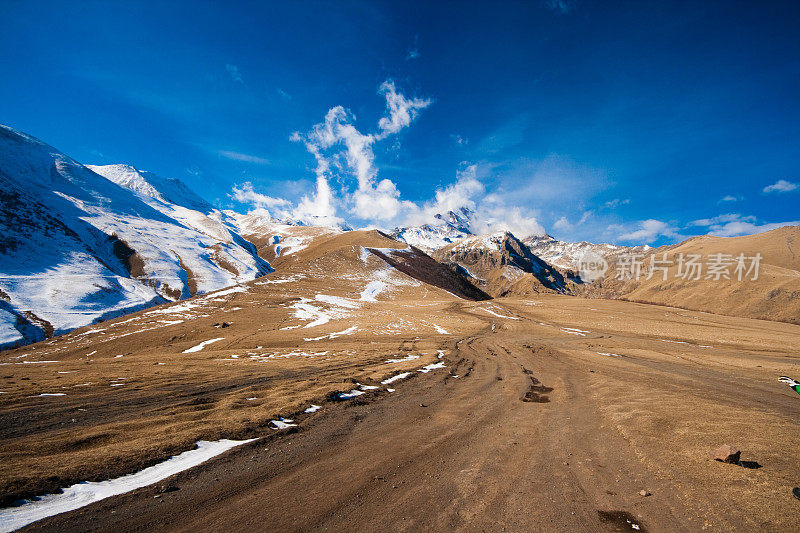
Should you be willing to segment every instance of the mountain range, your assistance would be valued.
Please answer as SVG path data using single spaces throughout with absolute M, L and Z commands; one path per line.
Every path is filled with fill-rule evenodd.
M 758 235 L 733 239 L 702 237 L 659 249 L 564 241 L 545 235 L 518 237 L 508 232 L 474 235 L 470 228 L 475 216 L 467 207 L 435 215 L 430 223 L 396 229 L 367 239 L 362 232 L 310 225 L 296 220 L 279 220 L 258 209 L 247 214 L 215 208 L 181 182 L 126 165 L 84 165 L 35 138 L 5 126 L 0 129 L 0 348 L 35 342 L 83 326 L 159 304 L 187 298 L 256 279 L 271 272 L 290 268 L 301 255 L 306 262 L 310 253 L 324 255 L 339 236 L 352 233 L 353 245 L 370 251 L 391 266 L 423 282 L 471 300 L 546 292 L 650 302 L 717 312 L 722 304 L 733 314 L 797 322 L 800 318 L 800 277 L 797 245 L 800 227 L 789 227 Z M 764 250 L 763 278 L 749 285 L 712 285 L 712 280 L 615 280 L 611 274 L 591 284 L 581 279 L 575 268 L 576 260 L 589 251 L 607 258 L 613 269 L 620 254 L 635 253 L 648 260 L 651 255 L 715 250 Z

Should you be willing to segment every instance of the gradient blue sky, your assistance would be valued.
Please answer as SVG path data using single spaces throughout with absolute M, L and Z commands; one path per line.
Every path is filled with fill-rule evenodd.
M 86 164 L 126 163 L 183 181 L 218 207 L 246 211 L 251 206 L 233 200 L 232 188 L 250 182 L 253 192 L 296 202 L 315 191 L 314 157 L 291 134 L 308 132 L 339 104 L 353 113 L 348 122 L 364 135 L 379 133 L 378 120 L 388 112 L 378 86 L 390 79 L 405 98 L 430 99 L 410 125 L 373 144 L 377 180 L 391 179 L 402 199 L 430 211 L 435 191 L 467 179 L 480 181 L 483 190 L 469 189 L 467 201 L 499 222 L 538 225 L 562 239 L 659 244 L 710 231 L 724 235 L 750 233 L 800 219 L 800 5 L 796 2 L 604 2 L 584 0 L 480 3 L 460 2 L 45 2 L 0 0 L 0 122 L 39 138 Z M 355 178 L 344 168 L 329 179 L 340 204 L 336 213 L 356 226 L 403 224 L 402 216 L 378 220 L 365 217 L 344 200 L 355 190 Z

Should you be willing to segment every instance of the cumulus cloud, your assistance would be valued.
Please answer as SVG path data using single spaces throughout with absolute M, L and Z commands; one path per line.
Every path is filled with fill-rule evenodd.
M 408 98 L 397 91 L 394 81 L 386 80 L 377 91 L 384 96 L 386 101 L 387 116 L 380 118 L 377 132 L 364 134 L 354 125 L 355 119 L 351 112 L 339 105 L 328 111 L 323 121 L 317 124 L 306 134 L 295 133 L 291 139 L 304 143 L 307 149 L 316 158 L 317 191 L 314 197 L 306 197 L 300 202 L 304 212 L 325 212 L 326 217 L 332 216 L 335 211 L 334 200 L 330 185 L 330 178 L 336 178 L 345 183 L 351 178 L 355 178 L 357 185 L 355 191 L 350 192 L 345 189 L 342 200 L 354 216 L 365 221 L 385 221 L 397 218 L 403 209 L 414 209 L 414 204 L 399 199 L 400 193 L 395 183 L 388 179 L 377 180 L 378 171 L 375 165 L 373 147 L 375 143 L 383 140 L 409 126 L 422 110 L 432 104 L 430 99 Z
M 502 231 L 508 231 L 520 238 L 524 238 L 535 235 L 541 236 L 546 233 L 536 216 L 528 210 L 515 206 L 510 207 L 503 204 L 494 204 L 488 203 L 480 206 L 476 214 L 475 221 L 471 228 L 474 234 Z
M 399 92 L 390 79 L 379 86 L 378 93 L 385 97 L 386 114 L 378 120 L 376 130 L 366 134 L 355 125 L 356 120 L 352 113 L 342 106 L 331 107 L 322 120 L 305 133 L 295 132 L 290 139 L 302 143 L 315 160 L 316 188 L 305 195 L 293 207 L 288 201 L 257 193 L 248 182 L 234 188 L 232 198 L 255 207 L 311 224 L 346 225 L 341 212 L 347 212 L 363 226 L 389 228 L 400 226 L 444 223 L 434 215 L 465 208 L 474 214 L 469 222 L 474 233 L 509 231 L 520 237 L 545 234 L 536 212 L 515 206 L 506 193 L 500 194 L 496 191 L 489 194 L 479 178 L 477 165 L 462 164 L 454 182 L 435 190 L 432 198 L 426 202 L 416 203 L 403 199 L 395 182 L 386 178 L 381 179 L 375 163 L 374 146 L 412 124 L 422 110 L 430 106 L 433 100 L 425 98 L 410 98 Z
M 396 91 L 394 82 L 387 80 L 379 87 L 379 92 L 385 96 L 387 108 L 389 112 L 389 116 L 380 119 L 378 125 L 383 132 L 376 137 L 380 139 L 392 134 L 397 133 L 402 129 L 410 125 L 411 121 L 416 118 L 420 110 L 427 108 L 433 102 L 429 99 L 423 99 L 419 98 L 409 99 Z
M 749 235 L 770 231 L 785 226 L 800 225 L 800 221 L 792 221 L 773 223 L 765 223 L 759 224 L 756 217 L 751 215 L 747 216 L 735 213 L 730 213 L 707 219 L 702 219 L 691 222 L 691 225 L 696 226 L 707 227 L 709 234 L 717 236 L 727 237 Z
M 269 160 L 264 158 L 252 155 L 234 151 L 222 150 L 217 151 L 218 155 L 219 155 L 228 159 L 245 162 L 259 164 L 269 164 Z
M 624 231 L 616 237 L 622 241 L 638 243 L 651 243 L 663 236 L 672 239 L 680 238 L 678 232 L 678 228 L 666 222 L 654 219 L 648 219 L 634 223 L 633 228 L 626 228 L 618 225 L 609 227 L 610 230 L 617 230 Z
M 248 204 L 261 211 L 265 211 L 273 216 L 280 218 L 285 218 L 291 215 L 289 209 L 291 202 L 285 199 L 270 196 L 256 192 L 251 182 L 245 182 L 240 185 L 234 185 L 230 197 L 241 203 Z
M 578 225 L 579 227 L 589 220 L 592 216 L 594 214 L 592 210 L 584 211 L 578 221 L 573 224 L 569 220 L 566 216 L 563 216 L 556 221 L 553 226 L 555 230 L 568 231 L 575 229 Z
M 778 192 L 789 192 L 798 189 L 798 184 L 781 179 L 775 183 L 768 186 L 764 187 L 763 192 L 765 193 Z

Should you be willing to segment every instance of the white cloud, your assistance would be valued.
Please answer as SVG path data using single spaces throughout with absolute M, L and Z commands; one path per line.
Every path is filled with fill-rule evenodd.
M 758 224 L 756 217 L 751 215 L 747 216 L 735 213 L 720 215 L 712 218 L 697 220 L 690 223 L 689 225 L 707 227 L 709 234 L 717 236 L 727 237 L 748 235 L 765 232 L 785 226 L 799 225 L 800 221 L 791 221 L 775 223 L 770 223 Z
M 557 230 L 568 230 L 572 228 L 572 225 L 564 215 L 553 224 L 553 228 Z
M 234 82 L 240 83 L 244 85 L 244 82 L 239 70 L 238 66 L 231 64 L 226 64 L 226 69 L 229 74 Z
M 626 205 L 630 204 L 630 199 L 622 199 L 616 198 L 605 203 L 604 206 L 609 209 L 614 209 L 622 205 Z
M 757 217 L 750 215 L 746 216 L 736 213 L 729 213 L 727 214 L 722 214 L 711 218 L 695 220 L 689 223 L 690 226 L 709 226 L 722 224 L 732 222 L 755 222 Z
M 282 198 L 273 197 L 259 193 L 255 191 L 251 182 L 245 182 L 242 184 L 233 186 L 232 192 L 229 196 L 238 202 L 251 205 L 253 208 L 265 211 L 278 218 L 285 218 L 290 216 L 290 210 L 291 202 Z
M 292 96 L 281 88 L 277 88 L 276 91 L 280 96 L 282 98 L 285 100 L 291 100 Z
M 731 202 L 735 202 L 741 200 L 741 197 L 739 197 L 731 195 L 726 195 L 718 201 L 718 203 Z
M 378 120 L 376 130 L 366 134 L 356 127 L 354 114 L 340 105 L 329 109 L 322 120 L 305 133 L 294 132 L 290 140 L 302 142 L 315 161 L 316 188 L 312 193 L 306 194 L 293 206 L 285 200 L 254 192 L 250 183 L 236 187 L 232 195 L 236 199 L 275 213 L 287 213 L 288 217 L 311 224 L 340 225 L 344 223 L 341 213 L 347 212 L 364 225 L 388 229 L 395 226 L 444 223 L 434 216 L 464 207 L 474 212 L 470 229 L 476 233 L 507 230 L 520 237 L 545 233 L 536 211 L 518 207 L 520 201 L 531 206 L 531 196 L 538 197 L 553 176 L 550 171 L 563 170 L 566 165 L 551 159 L 536 167 L 537 180 L 531 181 L 527 172 L 518 174 L 519 182 L 500 180 L 507 188 L 497 188 L 488 194 L 479 173 L 493 180 L 491 165 L 463 165 L 453 183 L 435 190 L 432 199 L 422 204 L 404 200 L 395 182 L 386 178 L 381 179 L 375 163 L 374 146 L 409 126 L 433 100 L 422 98 L 409 98 L 399 92 L 393 82 L 389 80 L 380 85 L 378 91 L 386 100 L 386 114 Z M 559 181 L 544 192 L 545 197 L 563 197 L 563 190 L 575 187 L 586 178 L 596 178 L 596 174 L 570 168 L 568 172 L 557 172 Z M 519 186 L 523 184 L 536 194 L 520 197 Z M 584 223 L 587 215 L 578 223 Z
M 629 228 L 629 231 L 623 233 L 617 236 L 618 240 L 640 243 L 651 243 L 660 237 L 664 236 L 673 239 L 680 238 L 678 232 L 678 228 L 666 222 L 654 219 L 649 219 L 636 222 L 633 228 Z M 616 225 L 609 228 L 624 231 L 625 227 Z
M 594 214 L 592 210 L 588 210 L 583 212 L 580 218 L 576 223 L 572 223 L 564 216 L 560 217 L 553 225 L 554 229 L 564 231 L 570 231 L 574 229 L 578 226 L 582 225 L 590 219 Z
M 546 232 L 533 214 L 519 207 L 514 206 L 510 207 L 503 204 L 495 205 L 482 205 L 478 208 L 476 219 L 471 228 L 474 234 L 502 231 L 509 231 L 519 238 L 523 239 L 533 235 L 543 236 Z
M 316 158 L 317 190 L 315 197 L 305 197 L 301 202 L 299 214 L 326 213 L 318 216 L 332 217 L 335 213 L 335 202 L 330 185 L 330 178 L 338 178 L 345 188 L 342 199 L 351 213 L 360 219 L 370 221 L 386 221 L 396 219 L 404 209 L 414 209 L 414 204 L 399 199 L 400 193 L 395 183 L 387 179 L 377 180 L 378 171 L 374 164 L 373 145 L 410 125 L 420 111 L 432 104 L 430 99 L 408 98 L 397 92 L 395 84 L 388 79 L 379 88 L 378 93 L 385 96 L 388 115 L 378 121 L 379 132 L 368 134 L 361 133 L 354 125 L 354 115 L 340 105 L 328 110 L 323 122 L 316 124 L 307 134 L 294 133 L 292 140 L 304 142 L 308 151 Z M 347 180 L 354 177 L 358 183 L 356 189 L 350 192 L 347 188 Z
M 398 132 L 405 127 L 409 126 L 412 120 L 418 115 L 419 111 L 429 106 L 433 102 L 429 99 L 414 98 L 409 100 L 401 94 L 397 92 L 394 84 L 391 80 L 387 80 L 379 87 L 379 92 L 385 96 L 387 108 L 389 111 L 389 116 L 380 119 L 378 125 L 383 132 L 376 137 L 379 139 Z
M 216 152 L 221 156 L 229 159 L 251 163 L 262 164 L 270 164 L 269 160 L 264 158 L 248 154 L 232 151 L 224 150 L 220 150 Z
M 779 192 L 789 192 L 794 190 L 798 188 L 798 184 L 781 179 L 775 183 L 771 185 L 764 187 L 763 191 L 764 193 Z

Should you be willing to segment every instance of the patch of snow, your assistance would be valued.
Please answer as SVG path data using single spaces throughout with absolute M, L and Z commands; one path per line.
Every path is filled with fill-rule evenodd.
M 394 358 L 388 359 L 387 358 L 386 363 L 398 363 L 410 361 L 416 359 L 417 359 L 421 356 L 415 355 L 410 354 L 403 358 Z
M 204 349 L 206 346 L 224 339 L 225 338 L 216 338 L 214 339 L 206 340 L 195 346 L 183 351 L 182 353 L 191 353 L 198 352 Z
M 358 327 L 354 326 L 340 332 L 337 332 L 313 338 L 304 338 L 305 341 L 316 341 L 324 339 L 333 339 L 340 336 L 346 335 L 350 335 L 355 332 L 358 331 Z
M 387 288 L 387 284 L 385 282 L 378 280 L 374 280 L 369 282 L 365 288 L 360 294 L 360 301 L 375 302 L 377 301 L 377 296 Z
M 336 397 L 341 400 L 351 399 L 352 398 L 365 394 L 364 391 L 363 391 L 356 389 L 352 389 L 351 391 L 344 393 L 338 393 Z
M 355 309 L 360 307 L 360 303 L 345 298 L 331 295 L 318 294 L 315 296 L 315 300 L 330 304 L 334 306 L 347 308 L 350 309 Z
M 293 427 L 297 427 L 297 424 L 293 423 L 294 421 L 290 419 L 286 419 L 282 417 L 277 420 L 272 420 L 269 422 L 275 426 L 273 429 L 277 430 L 281 430 L 286 429 Z
M 419 372 L 426 373 L 436 369 L 445 368 L 446 366 L 443 361 L 438 361 L 440 362 L 430 364 L 420 369 L 419 368 Z
M 382 381 L 381 384 L 386 385 L 393 383 L 397 381 L 405 379 L 409 377 L 412 373 L 410 372 L 405 372 L 398 374 L 387 379 Z
M 252 439 L 238 441 L 224 439 L 216 442 L 198 441 L 196 449 L 184 452 L 165 461 L 132 474 L 101 482 L 82 482 L 63 489 L 62 493 L 45 495 L 33 500 L 28 500 L 18 506 L 0 509 L 0 532 L 10 532 L 42 519 L 78 509 L 98 501 L 135 490 L 156 483 L 182 471 L 192 468 L 234 447 L 256 440 Z
M 312 404 L 312 405 L 304 410 L 304 413 L 312 413 L 316 412 L 322 408 L 321 406 Z
M 483 310 L 497 317 L 502 318 L 517 320 L 519 320 L 519 317 L 509 316 L 500 314 L 488 308 L 483 307 L 479 307 L 479 309 Z

